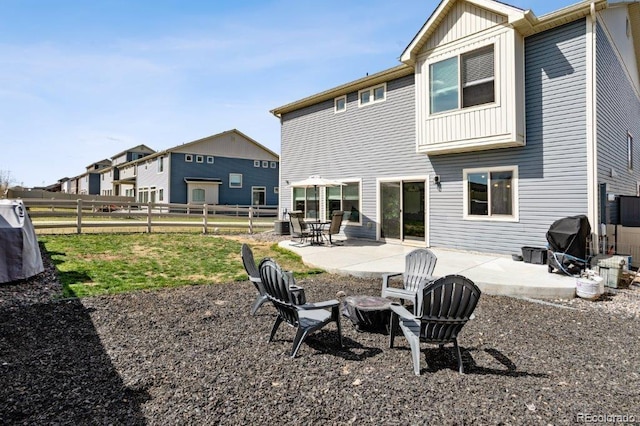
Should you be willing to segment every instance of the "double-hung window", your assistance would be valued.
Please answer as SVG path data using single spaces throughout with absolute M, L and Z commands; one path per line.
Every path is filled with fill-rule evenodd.
M 431 64 L 429 74 L 430 110 L 431 114 L 495 102 L 495 73 L 494 44 L 478 49 Z
M 464 215 L 465 219 L 489 219 L 518 221 L 518 196 L 517 192 L 518 172 L 517 166 L 512 167 L 502 167 L 483 169 L 468 169 L 463 171 L 464 183 Z

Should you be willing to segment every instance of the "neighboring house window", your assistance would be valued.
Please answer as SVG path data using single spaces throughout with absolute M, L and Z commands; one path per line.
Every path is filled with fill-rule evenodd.
M 191 154 L 186 154 L 185 157 L 185 162 L 193 162 L 193 155 Z
M 367 105 L 384 101 L 386 97 L 386 83 L 369 88 L 359 91 L 359 106 Z
M 261 161 L 259 160 L 254 160 L 254 167 L 260 167 L 261 165 Z
M 229 176 L 229 187 L 232 188 L 242 188 L 242 181 L 243 175 L 238 173 L 230 173 Z
M 327 218 L 331 217 L 331 212 L 336 211 L 344 211 L 343 221 L 347 221 L 351 223 L 360 223 L 361 216 L 360 213 L 361 209 L 360 202 L 360 182 L 344 182 L 346 185 L 335 187 L 326 187 L 326 216 Z
M 269 162 L 267 161 L 262 161 L 262 168 L 268 168 L 269 166 Z
M 483 169 L 471 169 L 463 170 L 465 219 L 485 219 L 508 220 L 517 220 L 518 215 L 517 172 L 517 167 L 507 167 Z
M 205 199 L 205 191 L 206 190 L 197 188 L 192 190 L 192 202 L 200 203 L 204 203 Z
M 279 194 L 279 187 L 274 187 L 274 194 Z
M 629 170 L 633 170 L 633 138 L 631 134 L 627 132 L 627 166 Z
M 434 63 L 430 65 L 430 79 L 429 83 L 430 93 L 430 110 L 431 114 L 457 109 L 461 107 L 464 108 L 495 102 L 495 85 L 494 46 L 490 45 L 470 52 Z
M 164 171 L 164 157 L 158 157 L 158 172 L 161 173 Z
M 270 168 L 274 169 L 277 168 L 277 163 L 275 161 L 271 161 L 273 162 L 270 162 Z
M 158 200 L 160 201 L 164 201 L 164 188 L 163 190 L 162 188 L 158 190 Z
M 337 113 L 346 111 L 346 95 L 334 99 L 334 112 Z
M 204 161 L 204 156 L 202 155 L 196 155 L 196 162 L 199 163 L 203 163 Z
M 214 164 L 214 157 L 212 156 L 207 156 L 207 163 L 210 164 Z
M 252 187 L 252 205 L 266 205 L 266 187 Z

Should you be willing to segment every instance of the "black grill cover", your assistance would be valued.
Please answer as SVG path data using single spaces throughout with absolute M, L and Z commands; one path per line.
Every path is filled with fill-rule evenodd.
M 587 240 L 591 232 L 591 228 L 587 217 L 583 215 L 568 217 L 560 219 L 554 222 L 549 229 L 546 235 L 547 240 L 552 251 L 571 255 L 582 260 L 586 258 L 586 250 Z

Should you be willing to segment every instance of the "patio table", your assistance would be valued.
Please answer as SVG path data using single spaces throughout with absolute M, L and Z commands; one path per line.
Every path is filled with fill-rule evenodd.
M 332 222 L 326 221 L 307 221 L 305 222 L 311 230 L 311 245 L 322 245 L 323 243 L 322 238 L 322 234 L 325 226 Z

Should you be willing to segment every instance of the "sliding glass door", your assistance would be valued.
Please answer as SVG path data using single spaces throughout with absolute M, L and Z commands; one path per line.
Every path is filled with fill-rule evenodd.
M 425 219 L 426 215 L 425 192 L 425 181 L 401 181 L 382 182 L 380 190 L 381 194 L 381 237 L 385 239 L 395 239 L 403 241 L 425 241 Z

